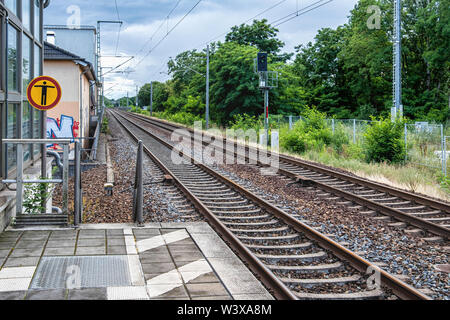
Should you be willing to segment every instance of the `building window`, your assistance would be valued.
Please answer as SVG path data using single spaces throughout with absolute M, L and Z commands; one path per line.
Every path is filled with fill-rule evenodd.
M 32 128 L 31 109 L 31 105 L 27 102 L 29 101 L 24 101 L 23 103 L 22 124 L 22 138 L 25 139 L 31 139 L 32 137 Z M 31 159 L 32 145 L 25 145 L 24 148 L 24 161 L 27 161 Z
M 34 77 L 37 77 L 41 75 L 40 73 L 41 59 L 41 48 L 37 45 L 35 43 L 34 48 Z
M 40 126 L 42 116 L 42 112 L 34 108 L 31 108 L 31 109 L 33 116 L 33 139 L 39 139 L 42 137 L 41 132 L 41 124 Z M 40 153 L 40 149 L 41 145 L 37 144 L 35 144 L 33 149 L 34 151 L 33 152 L 35 156 Z
M 18 48 L 17 43 L 18 45 L 18 32 L 15 28 L 10 25 L 8 29 L 8 86 L 8 90 L 13 91 L 18 91 L 18 51 L 17 53 Z
M 41 32 L 40 11 L 40 0 L 34 0 L 34 35 L 37 41 L 40 41 L 41 36 Z
M 17 110 L 18 105 L 10 103 L 7 107 L 6 132 L 6 138 L 13 139 L 17 139 Z M 7 172 L 9 172 L 15 168 L 17 161 L 17 156 L 16 152 L 18 147 L 15 145 L 8 144 L 7 149 L 7 165 L 6 163 Z
M 31 31 L 31 11 L 30 0 L 22 0 L 22 23 L 25 29 L 26 29 L 29 31 Z
M 16 0 L 5 0 L 6 7 L 12 11 L 15 15 L 19 15 L 17 14 L 18 4 L 17 6 L 18 1 Z
M 23 96 L 26 97 L 27 93 L 27 87 L 31 80 L 31 39 L 29 38 L 24 34 L 22 38 L 23 39 L 22 50 L 23 50 L 22 55 L 23 59 L 22 68 L 22 72 L 23 88 L 22 93 L 23 91 Z

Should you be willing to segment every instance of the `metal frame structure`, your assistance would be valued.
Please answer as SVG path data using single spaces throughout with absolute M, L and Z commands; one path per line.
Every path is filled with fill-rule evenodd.
M 7 184 L 16 184 L 16 215 L 20 215 L 23 214 L 23 200 L 24 184 L 31 183 L 37 183 L 41 184 L 48 183 L 60 183 L 63 185 L 62 190 L 62 203 L 63 207 L 62 212 L 64 214 L 68 214 L 68 190 L 69 168 L 69 145 L 73 142 L 68 139 L 3 139 L 2 144 L 13 144 L 17 146 L 17 179 L 6 179 L 1 182 Z M 23 158 L 24 150 L 23 146 L 29 144 L 39 144 L 45 146 L 49 144 L 55 144 L 55 143 L 63 145 L 63 166 L 62 179 L 36 179 L 32 180 L 24 179 L 24 163 Z
M 1 72 L 0 87 L 0 139 L 9 138 L 32 138 L 24 137 L 25 129 L 35 138 L 46 138 L 45 125 L 46 113 L 32 108 L 27 102 L 25 93 L 28 83 L 24 83 L 24 58 L 28 58 L 28 82 L 37 76 L 42 75 L 43 65 L 43 30 L 42 26 L 43 8 L 49 5 L 49 1 L 15 0 L 16 8 L 15 12 L 6 7 L 5 0 L 0 0 L 0 27 L 1 31 L 0 44 L 0 68 Z M 13 88 L 9 88 L 8 67 L 12 60 L 8 58 L 9 29 L 16 31 L 15 48 L 15 82 Z M 1 143 L 0 148 L 0 177 L 5 178 L 9 175 L 13 176 L 17 168 L 8 164 L 8 145 Z M 25 168 L 30 165 L 46 152 L 45 146 L 38 147 L 34 145 L 29 145 L 30 158 L 24 164 Z M 14 108 L 15 123 L 10 123 L 11 131 L 8 125 L 8 116 L 7 112 L 9 108 Z M 45 157 L 41 157 L 42 167 L 42 176 L 46 175 Z M 28 126 L 24 128 L 24 110 L 29 114 Z M 27 44 L 29 51 L 27 55 L 23 54 L 24 44 Z M 15 152 L 16 145 L 9 152 Z

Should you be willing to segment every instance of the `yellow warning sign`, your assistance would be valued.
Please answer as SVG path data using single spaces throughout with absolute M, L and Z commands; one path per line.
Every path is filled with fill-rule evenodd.
M 35 108 L 42 111 L 46 111 L 51 109 L 57 106 L 60 100 L 62 95 L 62 91 L 60 86 L 58 82 L 54 79 L 50 77 L 46 76 L 41 76 L 32 80 L 29 85 L 27 91 L 27 95 L 29 103 Z

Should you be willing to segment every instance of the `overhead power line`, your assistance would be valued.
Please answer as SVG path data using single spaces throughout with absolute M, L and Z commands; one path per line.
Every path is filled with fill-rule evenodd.
M 154 37 L 159 31 L 163 26 L 165 22 L 171 15 L 176 9 L 179 5 L 182 0 L 178 0 L 174 7 L 171 10 L 152 35 L 144 44 L 135 56 L 138 56 L 140 52 L 142 52 L 147 45 L 152 41 Z
M 135 66 L 135 68 L 149 55 L 167 38 L 178 25 L 180 25 L 183 20 L 199 5 L 202 0 L 199 0 L 173 27 L 168 31 L 164 37 L 153 46 Z
M 309 12 L 318 8 L 333 1 L 334 0 L 319 0 L 307 6 L 288 15 L 276 20 L 271 23 L 272 26 L 275 27 L 279 26 L 291 20 Z
M 244 24 L 249 22 L 253 20 L 267 12 L 281 5 L 282 4 L 288 0 L 282 0 L 273 5 L 259 13 L 251 18 L 250 18 L 240 24 Z M 221 37 L 227 34 L 230 31 L 227 31 L 213 38 L 207 42 L 205 43 L 200 44 L 199 46 L 208 44 Z M 196 47 L 198 47 L 197 45 Z

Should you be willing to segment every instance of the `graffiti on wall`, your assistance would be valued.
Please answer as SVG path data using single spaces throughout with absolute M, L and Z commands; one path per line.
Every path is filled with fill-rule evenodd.
M 71 139 L 72 142 L 74 142 L 74 139 L 78 137 L 79 126 L 79 122 L 75 121 L 72 116 L 61 115 L 60 118 L 47 118 L 47 139 Z M 58 145 L 54 144 L 47 147 L 54 150 L 58 149 Z

